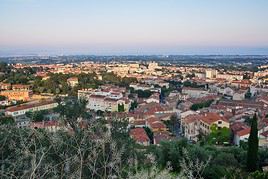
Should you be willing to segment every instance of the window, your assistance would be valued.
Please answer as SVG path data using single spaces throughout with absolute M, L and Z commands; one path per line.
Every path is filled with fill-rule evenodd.
M 222 124 L 222 121 L 218 121 L 218 124 Z

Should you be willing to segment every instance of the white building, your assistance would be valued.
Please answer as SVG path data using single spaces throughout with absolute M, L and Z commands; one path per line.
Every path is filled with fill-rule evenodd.
M 227 81 L 238 80 L 243 80 L 243 75 L 231 74 L 217 74 L 217 78 L 224 79 L 229 80 Z
M 235 92 L 234 92 L 233 96 L 233 100 L 244 100 L 245 98 L 245 96 L 247 92 L 247 90 L 240 90 Z
M 11 116 L 16 117 L 21 115 L 25 115 L 25 113 L 29 112 L 33 112 L 37 111 L 46 110 L 52 109 L 58 106 L 58 103 L 53 101 L 39 101 L 37 102 L 33 102 L 24 104 L 11 107 L 7 108 L 5 112 L 5 113 L 7 116 Z
M 113 112 L 122 110 L 123 107 L 123 111 L 128 111 L 130 107 L 130 100 L 129 102 L 128 98 L 124 97 L 122 93 L 118 92 L 111 91 L 105 90 L 94 90 L 90 89 L 88 90 L 79 90 L 78 93 L 78 98 L 87 100 L 87 106 L 85 106 L 89 109 L 96 111 L 100 110 L 101 111 L 108 111 Z
M 210 94 L 209 91 L 207 91 L 203 89 L 198 88 L 194 88 L 184 87 L 182 90 L 182 94 L 186 94 L 191 98 L 200 98 L 206 96 L 208 96 Z

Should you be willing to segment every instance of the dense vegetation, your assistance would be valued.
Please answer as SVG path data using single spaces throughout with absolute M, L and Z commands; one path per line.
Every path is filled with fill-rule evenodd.
M 207 107 L 208 107 L 212 104 L 214 100 L 209 100 L 204 102 L 193 104 L 190 108 L 191 110 L 198 111 L 196 110 L 201 109 Z

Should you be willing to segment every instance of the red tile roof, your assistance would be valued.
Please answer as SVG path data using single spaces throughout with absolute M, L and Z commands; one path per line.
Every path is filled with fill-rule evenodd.
M 220 114 L 210 112 L 209 113 L 205 113 L 201 116 L 201 120 L 206 123 L 209 124 L 211 124 L 219 120 L 226 121 L 224 122 L 229 122 L 225 117 L 218 115 Z
M 154 132 L 154 144 L 158 144 L 162 141 L 170 141 L 172 138 L 169 133 L 170 132 L 164 131 L 160 132 Z
M 202 116 L 194 114 L 192 115 L 188 115 L 188 116 L 184 118 L 184 123 L 189 123 L 187 124 L 192 123 L 199 120 L 201 117 Z
M 57 102 L 51 101 L 39 101 L 41 102 L 33 103 L 28 103 L 20 105 L 10 107 L 5 110 L 8 112 L 13 112 L 27 109 L 41 106 L 46 105 L 52 104 Z
M 146 121 L 144 120 L 135 120 L 133 123 L 133 125 L 145 125 L 146 123 Z
M 250 132 L 250 127 L 245 124 L 241 122 L 237 122 L 231 125 L 231 129 L 233 133 L 239 136 L 243 136 L 249 134 Z
M 242 136 L 249 134 L 251 129 L 250 128 L 246 128 L 246 129 L 241 130 L 236 133 L 237 135 L 241 137 Z
M 163 122 L 159 121 L 154 121 L 156 122 L 149 123 L 149 126 L 153 129 L 165 129 L 166 127 L 166 126 Z
M 143 128 L 133 128 L 135 129 L 131 129 L 130 132 L 130 136 L 136 141 L 141 143 L 145 142 L 149 142 L 150 140 L 145 131 Z

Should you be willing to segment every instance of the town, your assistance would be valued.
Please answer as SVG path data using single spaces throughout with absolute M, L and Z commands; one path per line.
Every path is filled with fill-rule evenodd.
M 268 179 L 268 22 L 268 0 L 235 0 L 216 1 L 212 0 L 193 1 L 185 0 L 121 0 L 117 1 L 103 0 L 54 0 L 0 0 L 0 179 L 150 179 Z
M 259 165 L 265 172 L 268 164 L 265 158 L 268 145 L 268 65 L 261 65 L 251 69 L 258 70 L 243 70 L 239 67 L 235 68 L 230 68 L 219 65 L 201 65 L 163 64 L 156 61 L 132 62 L 134 61 L 117 62 L 113 61 L 109 62 L 84 61 L 75 63 L 49 63 L 45 64 L 27 63 L 0 63 L 1 72 L 0 95 L 1 114 L 0 123 L 4 130 L 30 130 L 42 137 L 63 132 L 72 139 L 74 137 L 76 141 L 77 135 L 86 135 L 86 131 L 92 131 L 95 125 L 105 125 L 109 134 L 118 144 L 123 143 L 130 150 L 137 155 L 143 155 L 140 159 L 152 155 L 159 156 L 157 165 L 164 167 L 171 159 L 171 165 L 176 173 L 177 162 L 171 158 L 173 152 L 177 152 L 188 146 L 188 150 L 195 156 L 197 151 L 205 149 L 200 155 L 204 157 L 212 154 L 206 154 L 208 147 L 217 147 L 212 150 L 221 150 L 205 173 L 206 178 L 213 178 L 223 176 L 230 176 L 236 174 L 228 165 L 239 167 L 243 167 L 244 163 L 234 164 L 247 158 L 243 155 L 237 156 L 236 149 L 243 153 L 248 148 L 250 136 L 253 130 L 252 125 L 256 121 L 255 131 L 258 138 L 258 148 L 262 152 Z M 231 164 L 213 164 L 222 155 L 230 158 Z M 145 160 L 138 165 L 154 165 Z M 106 131 L 100 130 L 97 135 L 106 135 Z M 218 170 L 214 167 L 223 167 L 221 172 L 213 173 Z M 14 136 L 10 140 L 21 140 Z M 42 136 L 42 131 L 46 131 L 46 135 Z M 86 150 L 95 150 L 95 148 L 86 148 Z M 4 141 L 6 133 L 2 133 Z M 95 134 L 90 140 L 95 140 Z M 177 149 L 171 146 L 177 144 Z M 68 168 L 66 176 L 70 175 Z M 66 152 L 70 152 L 67 146 Z M 263 174 L 258 172 L 256 176 Z M 191 170 L 202 170 L 194 168 Z M 81 147 L 81 143 L 76 147 Z M 239 173 L 239 175 L 248 175 Z
M 258 72 L 246 71 L 239 71 L 208 67 L 162 66 L 155 62 L 141 63 L 96 63 L 90 62 L 63 64 L 2 64 L 2 80 L 0 84 L 1 92 L 0 91 L 2 113 L 1 122 L 14 121 L 18 128 L 42 128 L 52 131 L 71 127 L 63 124 L 59 119 L 59 114 L 54 110 L 58 105 L 55 98 L 76 98 L 87 101 L 86 108 L 95 118 L 103 117 L 108 121 L 116 119 L 124 119 L 128 121 L 129 135 L 138 143 L 144 145 L 157 145 L 164 140 L 174 140 L 183 137 L 193 143 L 205 140 L 218 145 L 234 145 L 238 146 L 247 141 L 250 133 L 250 119 L 256 114 L 258 118 L 259 147 L 268 147 L 268 66 L 259 66 Z M 218 137 L 211 138 L 214 134 Z

